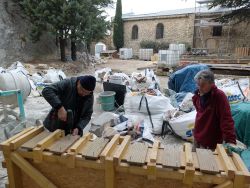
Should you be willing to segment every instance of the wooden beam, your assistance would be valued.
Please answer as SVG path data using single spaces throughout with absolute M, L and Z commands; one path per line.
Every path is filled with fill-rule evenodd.
M 232 181 L 228 180 L 229 181 L 226 181 L 223 183 L 214 187 L 215 188 L 232 188 L 233 186 L 233 185 Z
M 119 142 L 119 139 L 120 135 L 118 134 L 116 134 L 106 146 L 100 155 L 100 159 L 103 163 L 104 162 L 106 157 L 108 157 L 108 154 L 109 156 L 111 152 L 114 151 L 114 150 L 117 146 Z
M 14 188 L 22 188 L 21 176 L 21 172 L 19 167 L 14 163 L 13 162 L 11 159 L 6 159 L 7 173 L 8 175 L 9 187 Z
M 237 153 L 233 152 L 232 157 L 234 163 L 238 171 L 242 171 L 243 172 L 245 176 L 250 176 L 250 174 L 247 168 L 241 158 Z
M 112 159 L 108 157 L 107 157 L 105 161 L 105 188 L 115 188 L 115 172 L 114 168 L 113 159 Z
M 117 164 L 119 164 L 121 161 L 122 156 L 124 155 L 130 143 L 131 139 L 131 137 L 127 135 L 123 140 L 119 148 L 114 154 L 113 157 L 114 155 L 114 162 Z
M 239 171 L 235 173 L 235 176 L 233 184 L 234 184 L 233 187 L 236 188 L 244 188 L 246 183 L 244 173 L 243 172 L 239 172 Z
M 56 188 L 56 186 L 44 176 L 27 161 L 18 154 L 16 152 L 12 152 L 11 155 L 11 160 L 25 173 L 32 179 L 41 187 L 52 188 Z
M 224 145 L 218 144 L 217 143 L 217 147 L 216 149 L 218 153 L 218 155 L 220 159 L 223 164 L 224 167 L 227 174 L 230 179 L 234 179 L 235 171 L 235 169 L 226 152 L 223 146 Z
M 59 130 L 59 129 L 55 131 L 50 135 L 39 142 L 37 143 L 37 147 L 38 147 L 42 150 L 50 146 L 50 145 L 61 137 L 65 135 L 64 134 L 63 130 Z
M 185 154 L 185 158 L 186 166 L 188 166 L 192 167 L 193 165 L 193 160 L 192 151 L 192 147 L 190 143 L 186 143 L 184 144 Z
M 33 127 L 27 127 L 29 128 L 25 128 L 22 132 L 18 133 L 12 137 L 2 142 L 1 142 L 0 146 L 0 150 L 4 152 L 5 149 L 10 149 L 9 147 L 9 143 L 14 140 L 23 135 L 24 134 L 25 134 L 35 128 Z
M 158 149 L 160 145 L 160 142 L 157 140 L 156 140 L 153 145 L 152 149 L 150 153 L 150 157 L 148 158 L 150 158 L 150 162 L 155 163 L 156 163 L 157 159 Z
M 70 147 L 70 151 L 76 153 L 78 153 L 83 146 L 87 143 L 92 136 L 92 134 L 90 133 L 85 134 L 83 137 L 82 137 Z
M 23 144 L 32 138 L 40 133 L 44 130 L 44 127 L 43 126 L 39 126 L 38 128 L 33 129 L 29 131 L 24 134 L 20 135 L 19 137 L 15 139 L 10 142 L 10 147 L 12 150 L 16 150 L 18 148 Z

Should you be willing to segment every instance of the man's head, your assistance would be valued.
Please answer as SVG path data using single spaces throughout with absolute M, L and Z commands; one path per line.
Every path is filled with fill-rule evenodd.
M 213 72 L 212 72 L 209 70 L 203 70 L 199 72 L 198 72 L 195 77 L 196 78 L 194 78 L 197 84 L 198 88 L 200 92 L 200 94 L 205 94 L 209 92 L 214 84 L 214 76 Z
M 96 85 L 96 81 L 95 77 L 94 77 L 90 75 L 85 75 L 87 76 L 82 76 L 78 77 L 77 88 L 78 95 L 83 97 L 84 96 L 90 95 L 92 94 L 94 90 Z

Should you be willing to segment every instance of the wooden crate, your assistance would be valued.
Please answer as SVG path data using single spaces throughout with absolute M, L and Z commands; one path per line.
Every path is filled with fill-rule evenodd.
M 29 128 L 0 144 L 4 157 L 3 166 L 7 168 L 9 183 L 7 186 L 12 188 L 35 188 L 37 187 L 56 188 L 54 187 L 67 188 L 81 187 L 86 188 L 139 188 L 194 187 L 233 187 L 238 188 L 245 187 L 250 183 L 249 173 L 243 162 L 237 154 L 233 153 L 233 156 L 228 156 L 222 145 L 218 145 L 215 152 L 208 150 L 200 150 L 196 153 L 191 153 L 191 146 L 188 142 L 182 146 L 168 145 L 163 145 L 157 141 L 151 147 L 142 143 L 136 143 L 132 144 L 130 136 L 121 137 L 120 135 L 115 135 L 110 141 L 100 138 L 93 140 L 91 134 L 89 133 L 80 138 L 71 136 L 65 137 L 62 130 L 58 130 L 49 134 L 44 131 L 43 127 L 34 128 Z

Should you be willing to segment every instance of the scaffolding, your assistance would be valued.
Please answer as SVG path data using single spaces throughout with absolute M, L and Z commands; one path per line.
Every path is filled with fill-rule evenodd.
M 196 44 L 197 39 L 200 39 L 201 43 L 201 48 L 203 49 L 207 49 L 207 45 L 203 34 L 203 28 L 210 28 L 218 26 L 224 27 L 228 27 L 227 32 L 227 36 L 225 37 L 219 38 L 219 45 L 217 53 L 218 53 L 218 56 L 221 56 L 229 52 L 229 43 L 230 37 L 231 25 L 230 23 L 224 24 L 219 22 L 215 22 L 214 19 L 214 17 L 210 16 L 212 17 L 207 16 L 205 17 L 204 18 L 202 14 L 203 10 L 208 8 L 209 3 L 210 3 L 214 0 L 196 0 L 195 3 L 195 21 L 194 25 L 195 29 L 195 35 L 194 39 L 195 39 L 194 43 Z M 224 14 L 222 13 L 221 13 L 219 14 Z M 197 36 L 198 33 L 198 38 Z

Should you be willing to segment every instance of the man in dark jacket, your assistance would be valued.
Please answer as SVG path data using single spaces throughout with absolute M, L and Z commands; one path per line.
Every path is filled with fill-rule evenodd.
M 43 89 L 42 93 L 47 102 L 53 107 L 44 121 L 44 125 L 48 130 L 52 132 L 56 130 L 56 129 L 60 129 L 65 130 L 65 135 L 70 133 L 73 135 L 82 135 L 83 130 L 90 120 L 93 112 L 93 107 L 94 99 L 93 92 L 95 88 L 96 82 L 95 77 L 86 75 L 88 76 L 83 76 L 75 78 L 75 77 L 68 79 L 63 80 L 59 82 L 53 84 Z M 67 111 L 71 110 L 73 115 L 73 127 L 69 128 L 67 123 Z
M 194 148 L 198 147 L 199 148 L 208 148 L 214 150 L 217 144 L 224 142 L 234 145 L 236 144 L 236 138 L 234 126 L 234 122 L 231 115 L 230 106 L 226 96 L 223 91 L 219 90 L 214 83 L 214 75 L 211 71 L 207 70 L 203 70 L 198 73 L 195 77 L 198 87 L 198 89 L 193 97 L 193 103 L 196 109 L 197 113 L 195 121 L 195 125 L 193 133 L 194 133 Z

